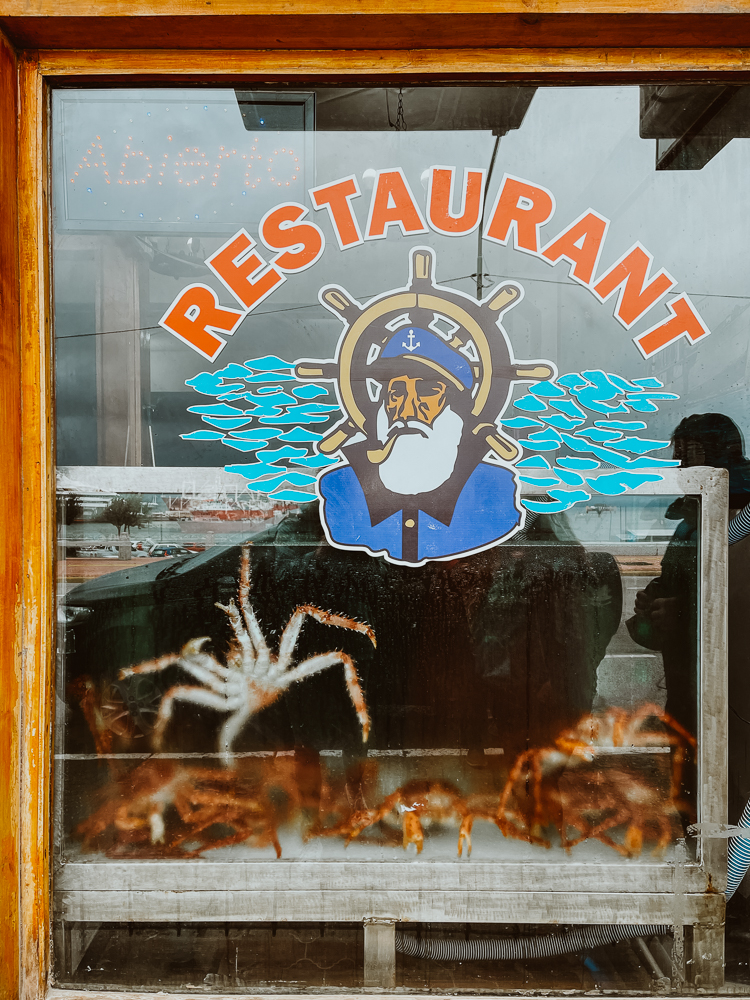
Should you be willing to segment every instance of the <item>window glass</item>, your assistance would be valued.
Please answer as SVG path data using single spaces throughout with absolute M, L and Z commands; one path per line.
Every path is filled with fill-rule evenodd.
M 750 467 L 744 458 L 747 340 L 743 261 L 744 87 L 568 87 L 278 88 L 59 90 L 53 94 L 53 250 L 57 429 L 59 622 L 55 756 L 56 961 L 59 984 L 150 988 L 378 985 L 368 970 L 367 892 L 398 923 L 397 984 L 413 989 L 462 987 L 650 990 L 653 979 L 719 975 L 690 968 L 694 914 L 678 926 L 639 910 L 571 915 L 573 926 L 636 925 L 606 962 L 604 938 L 538 945 L 558 919 L 522 909 L 525 891 L 553 892 L 556 872 L 578 865 L 581 891 L 645 892 L 677 864 L 697 883 L 723 864 L 689 828 L 700 820 L 737 822 L 748 795 L 744 732 L 730 719 L 729 817 L 712 812 L 724 773 L 706 771 L 701 703 L 721 660 L 705 660 L 706 512 L 701 496 L 713 470 L 727 468 L 733 514 L 750 499 Z M 442 891 L 433 862 L 449 882 L 483 864 L 490 890 L 528 870 L 509 925 L 503 908 L 451 918 L 449 903 L 398 909 L 398 892 Z M 300 898 L 320 880 L 324 862 L 354 893 L 338 917 Z M 477 953 L 468 972 L 450 941 L 537 940 L 514 961 Z M 239 883 L 249 895 L 266 878 L 271 910 L 238 909 L 230 900 Z M 730 696 L 742 717 L 741 665 L 730 649 Z M 440 976 L 431 949 L 413 942 L 447 942 Z M 688 489 L 679 469 L 702 467 L 704 478 Z M 373 864 L 402 867 L 380 885 Z

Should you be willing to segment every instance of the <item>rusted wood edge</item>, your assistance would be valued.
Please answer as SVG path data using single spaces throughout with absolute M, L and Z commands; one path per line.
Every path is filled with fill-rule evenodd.
M 23 639 L 21 797 L 21 929 L 21 999 L 34 1000 L 44 994 L 48 974 L 49 928 L 49 845 L 52 677 L 54 644 L 53 531 L 52 390 L 47 268 L 48 264 L 46 165 L 43 80 L 35 59 L 25 54 L 19 61 L 18 170 L 19 222 L 18 228 L 21 332 L 21 407 L 23 424 L 22 473 L 23 565 Z
M 0 219 L 0 417 L 4 431 L 0 443 L 0 556 L 2 591 L 0 610 L 0 977 L 0 996 L 15 997 L 18 993 L 19 954 L 18 939 L 19 872 L 19 749 L 22 589 L 21 585 L 22 557 L 21 490 L 20 364 L 16 131 L 17 127 L 17 57 L 4 36 L 0 33 L 0 191 L 6 192 Z
M 567 72 L 624 74 L 637 72 L 664 73 L 740 72 L 750 70 L 750 48 L 639 48 L 635 49 L 551 48 L 477 49 L 336 50 L 40 50 L 39 55 L 40 72 L 46 76 L 92 75 L 197 74 L 208 76 L 239 74 L 295 75 L 299 76 L 375 74 L 379 75 L 482 74 L 539 74 Z
M 49 989 L 45 1000 L 154 1000 L 154 993 L 141 993 L 133 991 L 109 991 L 70 989 Z M 347 995 L 342 989 L 332 990 L 307 988 L 304 994 L 296 993 L 283 994 L 275 992 L 271 994 L 223 993 L 197 994 L 201 996 L 210 996 L 211 1000 L 256 1000 L 262 997 L 272 996 L 274 1000 L 299 1000 L 301 995 L 334 996 Z M 409 994 L 401 991 L 392 993 L 381 990 L 371 990 L 367 993 L 377 992 L 378 1000 L 424 1000 L 425 993 Z M 170 993 L 167 1000 L 196 1000 L 197 993 Z M 454 1000 L 455 995 L 436 993 L 430 993 L 430 1000 Z M 508 995 L 528 995 L 528 991 L 508 991 Z M 362 991 L 349 991 L 348 996 L 361 995 Z M 472 994 L 461 994 L 467 1000 L 473 1000 Z M 547 994 L 547 1000 L 557 1000 L 554 996 Z M 488 994 L 476 994 L 476 1000 L 483 996 Z M 161 993 L 161 998 L 168 995 Z
M 336 0 L 327 7 L 327 12 L 340 15 L 389 14 L 408 14 L 412 15 L 490 13 L 531 16 L 577 14 L 603 15 L 624 14 L 724 14 L 741 13 L 747 9 L 744 0 L 641 0 L 629 3 L 621 0 L 536 0 L 532 8 L 522 0 L 495 0 L 491 3 L 481 0 L 404 0 L 400 2 L 376 0 Z M 203 0 L 130 0 L 127 13 L 132 16 L 161 16 L 165 17 L 203 15 L 208 5 L 213 16 L 245 15 L 250 16 L 273 15 L 284 17 L 320 14 L 321 6 L 317 0 L 213 0 L 208 4 Z M 103 17 L 120 15 L 123 11 L 122 5 L 114 0 L 1 0 L 0 16 L 26 16 L 41 17 L 80 16 Z

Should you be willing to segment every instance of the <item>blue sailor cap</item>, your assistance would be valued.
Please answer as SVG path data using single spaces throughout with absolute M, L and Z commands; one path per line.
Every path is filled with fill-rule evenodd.
M 381 354 L 382 359 L 402 357 L 422 362 L 439 373 L 448 373 L 465 388 L 471 388 L 473 381 L 472 370 L 466 358 L 451 348 L 435 334 L 425 329 L 414 326 L 400 328 L 390 340 Z

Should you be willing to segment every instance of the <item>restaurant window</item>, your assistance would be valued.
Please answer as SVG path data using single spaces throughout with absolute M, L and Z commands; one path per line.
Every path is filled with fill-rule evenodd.
M 746 88 L 625 86 L 285 87 L 55 89 L 52 104 L 54 314 L 57 418 L 58 618 L 54 838 L 55 979 L 63 987 L 208 990 L 337 988 L 630 990 L 715 985 L 724 966 L 721 898 L 706 889 L 724 879 L 726 842 L 710 832 L 739 819 L 747 794 L 744 730 L 730 720 L 729 809 L 723 796 L 723 666 L 708 598 L 721 602 L 726 513 L 744 507 L 750 485 L 741 437 L 747 425 L 747 301 L 744 282 Z M 746 962 L 730 934 L 726 976 L 747 981 Z

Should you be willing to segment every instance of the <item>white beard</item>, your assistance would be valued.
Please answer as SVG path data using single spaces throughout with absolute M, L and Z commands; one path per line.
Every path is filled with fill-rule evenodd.
M 440 486 L 450 477 L 454 470 L 463 429 L 463 419 L 448 406 L 438 415 L 431 426 L 416 420 L 408 420 L 405 426 L 418 429 L 419 433 L 403 433 L 399 435 L 388 458 L 379 465 L 378 470 L 382 484 L 391 492 L 407 495 L 416 495 L 430 492 Z M 385 409 L 381 408 L 378 414 L 378 435 L 382 441 L 386 441 L 388 425 Z M 397 421 L 397 425 L 404 423 Z

